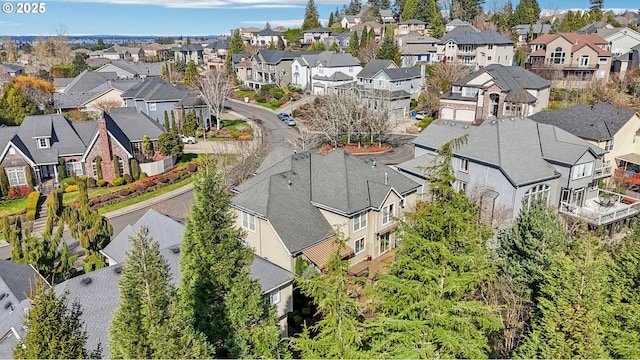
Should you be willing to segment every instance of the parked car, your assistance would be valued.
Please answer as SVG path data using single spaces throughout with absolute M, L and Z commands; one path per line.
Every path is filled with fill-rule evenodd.
M 425 118 L 426 116 L 427 118 L 427 113 L 423 111 L 419 111 L 421 112 L 416 112 L 415 117 L 417 120 L 421 120 Z
M 278 113 L 277 115 L 278 119 L 283 120 L 287 117 L 289 117 L 289 115 L 285 113 Z
M 195 144 L 197 141 L 195 137 L 191 136 L 186 136 L 182 134 L 181 133 L 180 137 L 183 143 L 191 144 Z
M 294 119 L 290 117 L 287 117 L 282 120 L 289 126 L 295 126 L 296 124 L 295 120 Z

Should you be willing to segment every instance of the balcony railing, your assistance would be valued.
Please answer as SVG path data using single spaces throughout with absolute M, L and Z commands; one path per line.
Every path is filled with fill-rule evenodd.
M 565 202 L 560 202 L 559 212 L 560 212 L 598 226 L 605 225 L 638 214 L 638 205 L 640 205 L 640 200 L 629 196 L 599 189 L 597 197 L 586 199 L 584 205 L 580 206 Z
M 593 176 L 597 179 L 610 176 L 612 175 L 612 167 L 611 165 L 607 165 L 599 168 L 595 168 Z

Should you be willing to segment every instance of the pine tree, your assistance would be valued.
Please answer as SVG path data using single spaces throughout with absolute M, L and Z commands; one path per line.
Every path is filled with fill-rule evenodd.
M 194 85 L 199 76 L 196 64 L 193 60 L 190 60 L 187 64 L 186 69 L 184 75 L 184 85 L 186 86 L 190 86 L 194 81 Z
M 334 17 L 333 12 L 331 12 L 328 19 L 328 27 L 331 27 L 335 21 Z
M 169 131 L 171 130 L 169 120 L 168 112 L 165 109 L 164 114 L 164 125 L 165 131 Z
M 477 16 L 483 13 L 482 9 L 482 5 L 484 2 L 484 0 L 452 0 L 451 3 L 450 18 L 456 18 L 472 23 L 474 23 Z
M 601 13 L 602 13 L 603 6 L 604 0 L 589 0 L 590 5 L 591 3 L 590 11 L 592 12 L 597 11 Z
M 468 199 L 464 193 L 455 191 L 452 186 L 455 177 L 450 164 L 455 149 L 466 141 L 465 137 L 449 141 L 439 149 L 437 158 L 427 170 L 430 201 L 418 202 L 413 211 L 404 213 L 405 220 L 401 221 L 399 236 L 402 242 L 396 252 L 398 258 L 390 265 L 388 274 L 379 275 L 379 280 L 375 282 L 371 294 L 378 313 L 374 326 L 370 326 L 369 345 L 379 357 L 397 357 L 420 358 L 430 357 L 449 358 L 485 358 L 488 353 L 488 334 L 499 329 L 502 323 L 494 308 L 486 305 L 473 297 L 483 283 L 489 280 L 495 271 L 485 244 L 492 231 L 477 223 L 477 206 Z
M 348 49 L 347 47 L 347 52 L 351 54 L 352 56 L 356 57 L 358 53 L 359 47 L 359 41 L 358 34 L 355 30 L 353 32 L 350 39 Z
M 169 67 L 168 63 L 167 63 L 162 66 L 161 77 L 163 80 L 167 81 L 171 80 L 169 78 Z
M 305 12 L 305 16 L 302 25 L 301 29 L 304 31 L 310 29 L 320 27 L 319 18 L 319 14 L 316 6 L 313 0 L 309 0 L 306 7 Z
M 194 183 L 194 202 L 187 217 L 181 248 L 180 270 L 181 276 L 178 292 L 178 307 L 181 319 L 198 333 L 203 333 L 208 342 L 215 347 L 215 357 L 276 357 L 277 341 L 273 344 L 274 336 L 264 336 L 272 330 L 274 321 L 268 313 L 259 314 L 255 306 L 259 294 L 249 278 L 248 272 L 254 257 L 252 250 L 243 244 L 244 232 L 235 226 L 235 214 L 230 208 L 230 200 L 225 190 L 222 175 L 212 161 L 208 161 L 199 170 Z M 229 297 L 238 300 L 238 294 L 234 291 L 240 291 L 246 296 L 245 301 L 253 306 L 243 310 L 230 308 Z
M 358 358 L 357 354 L 362 354 L 362 333 L 363 325 L 362 307 L 353 291 L 355 287 L 362 286 L 361 282 L 347 273 L 350 263 L 348 259 L 343 259 L 341 252 L 346 246 L 347 240 L 338 228 L 334 240 L 335 248 L 321 274 L 312 271 L 309 275 L 297 277 L 297 284 L 303 294 L 311 298 L 317 307 L 317 314 L 320 320 L 311 327 L 305 327 L 303 331 L 299 336 L 292 339 L 292 348 L 300 353 L 302 358 Z
M 232 56 L 230 55 L 237 54 L 242 54 L 246 52 L 245 48 L 244 43 L 239 33 L 239 30 L 236 29 L 233 33 L 229 41 L 229 48 L 225 59 L 227 71 L 228 74 L 233 74 L 232 63 Z
M 29 330 L 16 347 L 13 354 L 15 359 L 58 359 L 99 358 L 101 354 L 97 351 L 89 352 L 85 347 L 87 336 L 81 319 L 82 309 L 78 303 L 74 303 L 69 307 L 66 293 L 57 298 L 54 289 L 47 290 L 43 281 L 37 279 L 29 297 L 31 302 L 29 312 L 25 314 L 24 324 Z
M 512 15 L 509 20 L 510 27 L 521 24 L 535 24 L 539 19 L 541 10 L 537 0 L 521 0 L 516 7 Z
M 282 36 L 279 36 L 277 40 L 276 48 L 279 50 L 285 50 L 286 46 Z
M 444 33 L 445 28 L 445 24 L 440 7 L 437 0 L 426 0 L 418 3 L 415 18 L 421 21 L 423 21 L 430 25 L 432 29 L 432 36 L 441 37 Z
M 609 272 L 610 260 L 595 236 L 584 232 L 574 238 L 567 254 L 561 254 L 553 258 L 548 271 L 543 274 L 543 281 L 540 288 L 540 295 L 537 300 L 538 306 L 533 319 L 532 330 L 517 351 L 516 357 L 523 358 L 610 358 L 605 346 L 605 329 L 602 323 L 606 314 L 610 312 L 606 294 L 609 283 Z
M 377 58 L 380 59 L 392 60 L 397 64 L 395 65 L 401 66 L 401 62 L 400 57 L 399 50 L 398 46 L 390 32 L 385 35 L 385 36 L 383 41 L 377 54 Z
M 401 21 L 406 21 L 411 19 L 415 19 L 418 11 L 418 0 L 406 0 L 400 18 Z
M 172 288 L 169 282 L 170 277 L 169 268 L 159 249 L 159 244 L 149 235 L 147 226 L 142 225 L 138 233 L 130 235 L 131 248 L 127 254 L 125 263 L 119 283 L 120 297 L 120 305 L 113 316 L 109 330 L 109 341 L 111 352 L 111 357 L 128 359 L 139 358 L 157 358 L 156 353 L 160 342 L 164 340 L 163 328 L 168 318 L 167 308 L 169 307 Z

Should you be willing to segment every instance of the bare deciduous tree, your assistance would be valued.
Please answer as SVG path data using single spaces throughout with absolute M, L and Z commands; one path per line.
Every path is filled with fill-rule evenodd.
M 369 62 L 371 60 L 376 58 L 379 48 L 379 44 L 372 40 L 371 40 L 361 47 L 358 51 L 358 59 L 365 62 Z
M 6 61 L 9 62 L 13 62 L 17 61 L 18 57 L 18 50 L 16 45 L 12 42 L 10 37 L 4 37 L 2 40 L 3 46 L 6 53 Z
M 303 127 L 298 127 L 298 136 L 288 138 L 285 140 L 297 150 L 305 151 L 313 149 L 317 147 L 321 144 L 322 140 L 322 134 L 317 132 L 313 132 Z
M 92 105 L 98 110 L 103 111 L 108 113 L 111 109 L 116 108 L 122 107 L 123 106 L 122 101 L 121 101 L 114 99 L 103 99 L 98 101 L 97 101 Z
M 225 185 L 228 189 L 241 183 L 253 175 L 263 160 L 266 154 L 266 149 L 260 141 L 252 141 L 250 142 L 243 142 L 239 144 L 240 148 L 239 149 L 238 156 L 232 159 L 227 156 L 217 156 L 218 162 L 219 165 L 225 175 Z
M 233 80 L 224 71 L 210 70 L 198 77 L 193 83 L 195 87 L 199 91 L 208 107 L 210 112 L 213 113 L 216 118 L 216 127 L 219 131 L 220 125 L 221 115 L 224 109 L 226 100 L 233 86 Z

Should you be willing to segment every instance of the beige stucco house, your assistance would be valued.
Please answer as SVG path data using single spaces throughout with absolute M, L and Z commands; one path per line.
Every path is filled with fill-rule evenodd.
M 501 35 L 494 30 L 487 30 L 479 31 L 475 28 L 469 25 L 461 25 L 446 33 L 441 39 L 437 47 L 437 56 L 448 63 L 459 64 L 479 68 L 493 64 L 498 64 L 506 66 L 510 66 L 513 62 L 514 52 L 513 41 Z
M 348 238 L 348 248 L 342 255 L 351 259 L 351 263 L 355 264 L 380 257 L 396 246 L 396 239 L 393 231 L 397 226 L 396 218 L 401 217 L 404 211 L 412 207 L 418 195 L 421 185 L 372 158 L 355 157 L 341 150 L 335 150 L 326 155 L 304 152 L 297 153 L 290 149 L 278 148 L 269 155 L 258 170 L 257 175 L 235 188 L 232 206 L 238 214 L 238 224 L 248 232 L 247 242 L 257 254 L 290 271 L 294 271 L 297 257 L 310 261 L 319 269 L 324 266 L 328 256 L 334 251 L 333 239 L 337 228 Z
M 531 53 L 528 62 L 528 67 L 537 74 L 552 81 L 553 85 L 568 88 L 586 88 L 592 80 L 597 79 L 607 80 L 611 67 L 612 53 L 607 50 L 608 42 L 599 36 L 573 33 L 562 33 L 541 36 L 530 42 Z

